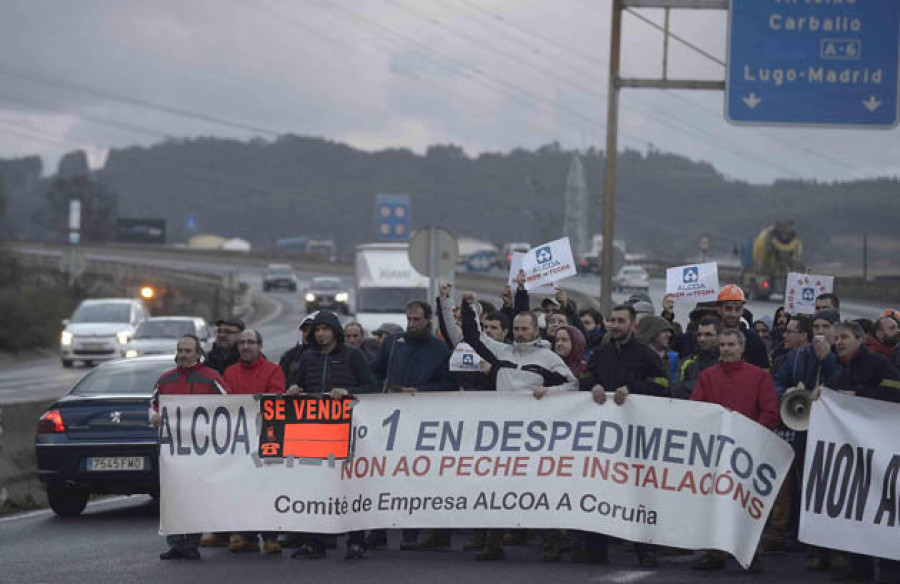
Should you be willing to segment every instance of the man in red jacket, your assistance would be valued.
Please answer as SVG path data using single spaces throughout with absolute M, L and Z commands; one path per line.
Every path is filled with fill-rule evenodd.
M 263 342 L 261 334 L 257 331 L 252 329 L 248 329 L 240 333 L 237 343 L 240 356 L 240 360 L 226 369 L 223 377 L 230 388 L 229 393 L 234 394 L 284 394 L 286 387 L 286 380 L 283 372 L 277 363 L 268 360 L 262 353 Z
M 262 354 L 263 338 L 257 330 L 248 329 L 240 333 L 237 342 L 240 360 L 226 369 L 224 376 L 232 394 L 284 394 L 286 387 L 286 380 L 280 365 L 270 361 Z M 259 547 L 255 533 L 233 534 L 228 547 L 231 552 L 259 552 Z M 267 554 L 282 554 L 282 549 L 277 540 L 277 534 L 270 532 L 261 533 L 263 540 L 263 552 Z
M 720 363 L 706 369 L 701 373 L 697 384 L 691 395 L 692 400 L 718 404 L 728 409 L 739 413 L 770 429 L 775 428 L 779 422 L 779 405 L 772 379 L 767 371 L 743 361 L 746 339 L 740 330 L 733 328 L 725 328 L 718 334 Z M 725 568 L 727 556 L 724 552 L 709 550 L 694 563 L 693 568 L 700 570 L 719 570 Z M 761 572 L 763 568 L 758 550 L 749 568 L 750 572 Z
M 204 365 L 200 360 L 201 344 L 196 336 L 188 334 L 183 336 L 178 340 L 176 348 L 176 368 L 167 371 L 161 375 L 153 389 L 150 405 L 150 423 L 157 428 L 160 424 L 161 418 L 159 411 L 159 395 L 222 394 L 227 394 L 227 384 L 217 371 Z M 200 559 L 198 548 L 201 534 L 174 534 L 167 536 L 168 550 L 160 555 L 160 559 L 166 560 L 175 559 Z

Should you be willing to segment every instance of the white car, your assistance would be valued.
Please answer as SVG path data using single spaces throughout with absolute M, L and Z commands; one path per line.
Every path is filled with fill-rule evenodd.
M 150 316 L 143 300 L 128 298 L 106 298 L 104 299 L 89 299 L 81 302 L 70 319 L 63 321 L 64 329 L 61 334 L 60 343 L 60 356 L 63 367 L 71 367 L 77 359 L 88 366 L 96 362 L 123 358 L 136 328 Z
M 635 265 L 626 265 L 620 269 L 614 280 L 614 287 L 617 292 L 634 291 L 640 291 L 649 292 L 649 274 L 643 267 Z
M 270 264 L 264 273 L 262 283 L 263 291 L 267 292 L 273 289 L 277 289 L 284 288 L 292 292 L 296 292 L 298 287 L 298 282 L 297 277 L 292 266 L 285 264 Z
M 187 333 L 197 336 L 200 340 L 203 350 L 207 351 L 211 348 L 212 340 L 207 322 L 201 317 L 177 316 L 165 316 L 163 317 L 151 317 L 138 326 L 125 353 L 125 358 L 131 358 L 148 355 L 170 354 L 174 355 L 178 339 Z

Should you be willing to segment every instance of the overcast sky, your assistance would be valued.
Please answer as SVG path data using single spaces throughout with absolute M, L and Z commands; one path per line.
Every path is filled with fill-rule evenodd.
M 455 143 L 473 156 L 481 152 L 531 148 L 557 140 L 565 147 L 605 149 L 606 101 L 611 0 L 0 0 L 0 158 L 39 154 L 52 173 L 61 154 L 76 149 L 88 150 L 93 165 L 101 165 L 108 148 L 158 142 L 166 137 L 225 136 L 245 139 L 289 133 L 324 137 L 369 150 L 403 146 L 422 153 L 429 144 Z M 764 183 L 777 178 L 809 178 L 828 181 L 879 176 L 900 176 L 900 135 L 897 130 L 880 131 L 734 127 L 724 121 L 722 92 L 625 90 L 621 98 L 620 148 L 657 148 L 709 162 L 729 177 Z M 631 15 L 625 14 L 623 69 L 626 76 L 658 76 L 661 70 L 662 34 Z M 672 11 L 672 30 L 724 61 L 727 23 L 725 11 Z M 670 78 L 723 79 L 723 66 L 675 43 L 669 52 Z M 640 14 L 662 23 L 661 10 L 642 10 Z

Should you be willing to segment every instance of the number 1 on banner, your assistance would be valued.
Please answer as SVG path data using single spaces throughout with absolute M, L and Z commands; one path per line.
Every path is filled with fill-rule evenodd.
M 400 413 L 400 409 L 395 409 L 393 413 L 383 420 L 383 427 L 390 426 L 386 448 L 387 451 L 391 451 L 394 449 L 394 445 Z

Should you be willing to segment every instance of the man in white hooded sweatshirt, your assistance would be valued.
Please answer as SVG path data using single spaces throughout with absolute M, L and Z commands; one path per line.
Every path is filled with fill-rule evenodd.
M 474 300 L 473 294 L 464 294 L 461 308 L 463 336 L 465 341 L 485 360 L 496 370 L 496 388 L 498 392 L 515 391 L 531 391 L 535 398 L 540 399 L 549 391 L 574 391 L 578 389 L 577 381 L 561 357 L 552 350 L 549 342 L 540 339 L 538 324 L 534 313 L 527 311 L 519 313 L 513 320 L 513 333 L 514 341 L 512 345 L 496 341 L 480 331 L 473 306 Z

